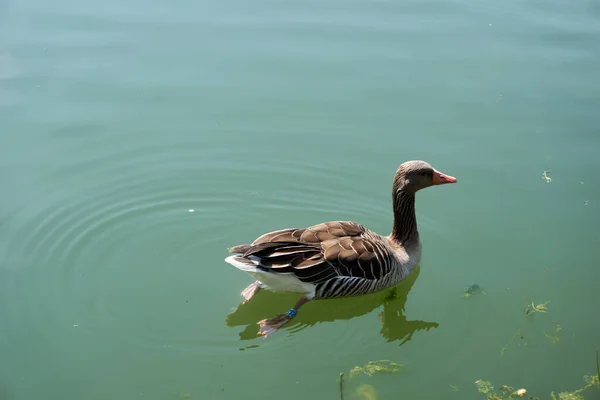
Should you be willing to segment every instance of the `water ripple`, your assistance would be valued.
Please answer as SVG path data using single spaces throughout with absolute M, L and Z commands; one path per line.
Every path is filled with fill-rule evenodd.
M 283 160 L 277 157 L 257 155 L 250 164 L 229 149 L 200 149 L 207 144 L 200 141 L 196 143 L 178 143 L 165 147 L 149 146 L 102 153 L 88 159 L 61 165 L 46 172 L 47 184 L 40 182 L 41 194 L 8 218 L 12 233 L 5 245 L 7 256 L 2 262 L 3 269 L 10 272 L 14 282 L 9 290 L 37 293 L 12 306 L 10 316 L 15 324 L 28 323 L 33 330 L 52 331 L 69 336 L 76 330 L 104 337 L 113 336 L 117 342 L 137 346 L 195 352 L 205 349 L 227 351 L 226 340 L 218 331 L 224 328 L 218 324 L 203 325 L 203 319 L 223 318 L 204 308 L 184 308 L 188 304 L 214 294 L 209 284 L 198 276 L 198 261 L 203 253 L 209 253 L 208 263 L 222 263 L 221 255 L 207 248 L 232 246 L 230 237 L 240 223 L 258 224 L 261 219 L 279 210 L 310 214 L 316 212 L 335 217 L 343 215 L 385 219 L 391 215 L 386 199 L 372 199 L 352 182 L 353 171 L 343 170 L 333 163 Z M 237 221 L 231 211 L 241 206 L 248 221 Z M 215 339 L 199 343 L 196 336 L 201 329 Z M 198 161 L 199 155 L 211 151 L 210 161 Z M 75 139 L 66 141 L 68 151 L 73 151 Z M 213 274 L 228 270 L 215 268 Z
M 42 193 L 9 217 L 5 226 L 12 228 L 3 248 L 2 268 L 13 284 L 5 286 L 10 291 L 30 293 L 22 302 L 11 305 L 10 317 L 16 325 L 26 323 L 34 330 L 68 334 L 68 329 L 91 330 L 97 334 L 117 336 L 122 341 L 138 345 L 158 347 L 173 343 L 175 327 L 189 316 L 179 311 L 173 301 L 179 292 L 180 276 L 190 276 L 190 265 L 204 248 L 225 240 L 221 227 L 228 222 L 229 210 L 242 200 L 235 195 L 235 189 L 225 186 L 212 189 L 201 180 L 207 176 L 206 171 L 197 173 L 190 167 L 183 169 L 177 154 L 186 154 L 184 150 L 155 153 L 135 150 L 112 154 L 79 164 L 47 172 L 55 183 L 50 187 L 41 185 Z M 167 306 L 156 309 L 162 296 Z M 195 174 L 201 181 L 190 181 Z

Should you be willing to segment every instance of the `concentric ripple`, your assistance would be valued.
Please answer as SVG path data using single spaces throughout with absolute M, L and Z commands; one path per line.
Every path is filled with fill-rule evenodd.
M 161 346 L 178 341 L 172 334 L 186 316 L 180 308 L 186 303 L 177 298 L 194 286 L 196 293 L 203 283 L 195 274 L 204 248 L 220 242 L 223 249 L 227 232 L 222 229 L 227 222 L 229 211 L 242 201 L 231 186 L 215 184 L 209 177 L 215 166 L 185 164 L 181 157 L 190 144 L 182 144 L 183 151 L 151 149 L 122 152 L 109 163 L 102 159 L 61 170 L 61 179 L 52 178 L 53 187 L 43 187 L 42 193 L 9 217 L 10 235 L 4 245 L 2 268 L 12 284 L 4 287 L 21 300 L 10 305 L 9 315 L 15 327 L 28 323 L 27 329 L 60 332 L 76 329 L 93 331 L 93 335 L 113 335 L 118 340 L 139 345 Z
M 26 324 L 29 331 L 53 332 L 66 338 L 83 331 L 96 338 L 111 338 L 122 345 L 176 349 L 189 352 L 200 352 L 207 347 L 218 348 L 223 342 L 223 319 L 228 311 L 239 302 L 240 283 L 248 278 L 223 263 L 226 248 L 242 241 L 250 241 L 267 230 L 317 223 L 329 219 L 353 219 L 372 222 L 383 233 L 391 227 L 391 211 L 387 199 L 356 189 L 355 172 L 335 165 L 303 163 L 258 155 L 251 163 L 239 163 L 240 155 L 225 149 L 207 149 L 205 142 L 146 147 L 113 152 L 48 171 L 45 176 L 52 185 L 40 183 L 40 194 L 10 217 L 11 234 L 5 245 L 4 269 L 13 281 L 8 290 L 23 301 L 10 305 L 9 317 L 15 326 Z M 228 299 L 217 307 L 206 307 L 216 295 Z M 207 162 L 197 155 L 208 154 Z M 234 277 L 235 282 L 227 283 L 228 277 Z M 218 290 L 213 281 L 220 281 Z

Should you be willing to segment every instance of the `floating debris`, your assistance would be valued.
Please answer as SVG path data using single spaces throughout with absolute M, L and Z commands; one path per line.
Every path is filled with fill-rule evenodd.
M 463 297 L 468 298 L 472 297 L 472 296 L 477 294 L 484 293 L 482 289 L 478 284 L 474 283 L 465 288 L 465 289 L 462 294 Z
M 239 349 L 240 351 L 244 351 L 248 349 L 258 348 L 261 346 L 259 345 L 248 345 L 248 346 L 240 348 Z
M 404 365 L 388 360 L 381 360 L 377 361 L 370 361 L 363 367 L 359 367 L 357 366 L 351 369 L 350 374 L 351 378 L 359 373 L 363 373 L 369 376 L 371 376 L 376 373 L 397 373 L 402 371 L 405 367 Z
M 550 178 L 548 174 L 552 171 L 549 170 L 544 170 L 541 179 L 543 180 L 547 183 L 551 183 L 552 182 L 552 178 Z
M 338 380 L 340 395 L 341 399 L 343 399 L 344 391 L 344 385 L 348 391 L 347 383 L 348 379 L 352 382 L 357 376 L 363 374 L 370 377 L 377 373 L 390 374 L 395 374 L 404 370 L 405 366 L 390 360 L 379 360 L 375 361 L 370 361 L 362 367 L 356 366 L 349 371 L 349 378 L 345 379 L 345 373 L 340 373 Z M 373 386 L 366 384 L 359 384 L 361 379 L 359 377 L 357 384 L 361 385 L 356 390 L 351 391 L 351 398 L 355 399 L 356 398 L 366 400 L 377 400 L 377 394 Z
M 553 392 L 551 392 L 551 396 L 553 400 L 584 400 L 584 397 L 580 394 L 584 391 L 593 386 L 600 388 L 600 376 L 590 376 L 586 375 L 582 378 L 586 384 L 583 388 L 581 388 L 572 392 L 562 392 L 557 395 Z
M 195 210 L 193 209 L 189 209 L 188 212 L 191 213 L 195 212 Z
M 587 199 L 584 203 L 584 206 L 588 207 L 587 206 L 589 205 L 589 201 Z
M 452 385 L 450 384 L 449 386 L 452 391 L 454 392 L 458 392 L 459 390 L 458 386 L 454 385 Z
M 551 343 L 555 344 L 559 343 L 562 339 L 561 335 L 562 337 L 563 328 L 558 324 L 555 329 L 553 333 L 554 334 L 548 334 L 544 333 L 544 334 L 551 342 Z
M 500 388 L 503 394 L 508 394 L 514 392 L 514 388 L 510 386 L 504 385 L 502 385 L 501 388 Z
M 480 380 L 475 381 L 475 385 L 476 385 L 479 392 L 483 394 L 489 394 L 493 392 L 494 388 L 490 381 L 484 381 L 480 379 Z
M 488 400 L 509 400 L 518 397 L 524 397 L 527 393 L 527 389 L 522 388 L 515 391 L 513 387 L 505 385 L 502 385 L 499 392 L 495 392 L 495 388 L 490 381 L 485 381 L 480 379 L 475 382 L 478 390 L 481 394 L 485 395 Z M 550 395 L 553 400 L 585 400 L 581 394 L 584 391 L 593 386 L 600 388 L 599 377 L 585 375 L 583 378 L 585 386 L 572 392 L 562 392 L 557 395 L 552 391 Z M 527 398 L 533 400 L 539 400 L 539 397 L 528 396 Z
M 508 399 L 512 398 L 516 396 L 521 397 L 527 393 L 526 389 L 521 389 L 515 390 L 512 386 L 502 385 L 500 388 L 500 394 L 495 392 L 495 388 L 490 381 L 477 380 L 475 383 L 480 393 L 486 395 L 487 399 L 492 400 L 499 400 Z
M 548 300 L 544 303 L 536 305 L 532 302 L 531 304 L 527 306 L 526 311 L 526 315 L 529 315 L 534 313 L 537 312 L 543 313 L 547 313 L 547 305 L 549 302 Z
M 562 392 L 558 394 L 558 397 L 556 397 L 553 391 L 551 394 L 553 400 L 584 400 L 584 397 L 575 392 Z

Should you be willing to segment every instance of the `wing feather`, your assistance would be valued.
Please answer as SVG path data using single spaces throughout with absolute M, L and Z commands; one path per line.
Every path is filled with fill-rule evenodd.
M 243 257 L 258 261 L 258 268 L 275 273 L 293 273 L 302 281 L 316 284 L 323 283 L 333 291 L 349 290 L 348 286 L 355 279 L 345 279 L 340 282 L 325 282 L 336 277 L 351 277 L 370 280 L 380 279 L 390 272 L 392 255 L 384 238 L 365 229 L 362 225 L 347 221 L 335 221 L 323 223 L 302 229 L 298 228 L 284 229 L 264 234 L 256 239 L 252 244 L 235 246 L 230 251 L 241 252 Z

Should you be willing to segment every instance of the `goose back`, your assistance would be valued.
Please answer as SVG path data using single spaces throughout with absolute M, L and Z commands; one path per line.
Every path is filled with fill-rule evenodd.
M 303 282 L 315 285 L 315 298 L 335 297 L 342 297 L 365 294 L 393 285 L 407 275 L 411 268 L 410 264 L 416 264 L 419 260 L 410 260 L 403 248 L 396 245 L 387 238 L 379 235 L 354 222 L 348 221 L 331 221 L 305 228 L 296 228 L 280 230 L 264 234 L 249 245 L 238 245 L 229 250 L 233 253 L 241 253 L 241 257 L 254 262 L 257 269 L 276 274 L 293 274 Z

